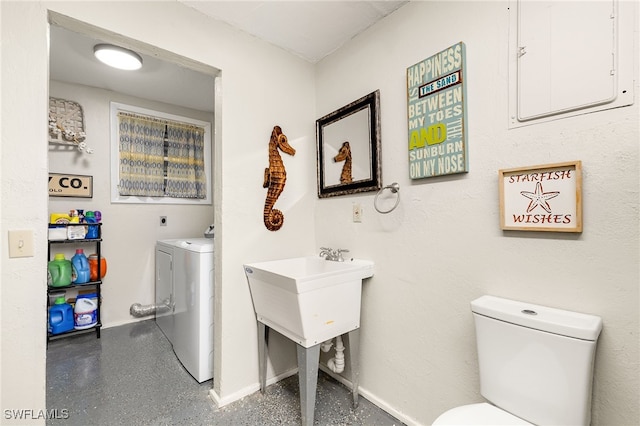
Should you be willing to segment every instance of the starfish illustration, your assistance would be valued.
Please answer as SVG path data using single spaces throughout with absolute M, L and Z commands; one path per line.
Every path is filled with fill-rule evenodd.
M 542 186 L 540 182 L 537 182 L 535 192 L 521 191 L 521 195 L 531 200 L 527 208 L 527 213 L 531 212 L 538 206 L 542 207 L 547 213 L 551 213 L 551 207 L 547 201 L 558 196 L 561 193 L 558 191 L 548 192 L 544 192 Z

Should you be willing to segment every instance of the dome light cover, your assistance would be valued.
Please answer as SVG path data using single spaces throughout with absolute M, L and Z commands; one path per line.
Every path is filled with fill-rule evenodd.
M 109 44 L 99 44 L 94 46 L 94 54 L 98 60 L 112 67 L 124 70 L 136 70 L 141 68 L 142 64 L 142 59 L 140 55 L 133 51 L 120 47 Z

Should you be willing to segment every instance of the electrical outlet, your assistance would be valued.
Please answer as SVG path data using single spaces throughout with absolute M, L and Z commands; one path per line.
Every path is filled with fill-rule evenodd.
M 353 209 L 352 214 L 354 223 L 358 223 L 362 222 L 362 208 L 360 204 L 353 204 Z
M 160 226 L 167 226 L 167 216 L 160 216 Z

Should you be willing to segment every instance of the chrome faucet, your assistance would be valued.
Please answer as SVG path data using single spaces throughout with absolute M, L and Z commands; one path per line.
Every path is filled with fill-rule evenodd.
M 334 249 L 323 247 L 321 247 L 319 256 L 331 261 L 343 262 L 344 260 L 342 253 L 350 251 L 347 249 Z

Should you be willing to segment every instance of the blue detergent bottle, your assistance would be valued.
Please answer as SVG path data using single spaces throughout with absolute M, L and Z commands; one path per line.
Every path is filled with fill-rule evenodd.
M 49 308 L 49 329 L 52 334 L 58 334 L 69 331 L 74 329 L 74 312 L 72 306 L 66 302 L 65 297 L 59 297 L 55 300 L 55 304 Z
M 86 283 L 90 281 L 90 269 L 89 265 L 88 260 L 82 249 L 76 249 L 76 253 L 71 260 L 73 272 L 73 283 L 78 284 Z
M 89 225 L 86 236 L 87 239 L 99 239 L 99 231 L 97 225 Z M 100 220 L 96 217 L 95 213 L 99 213 L 101 218 L 100 212 L 86 211 L 84 218 L 85 222 L 89 224 L 94 224 L 99 222 Z

